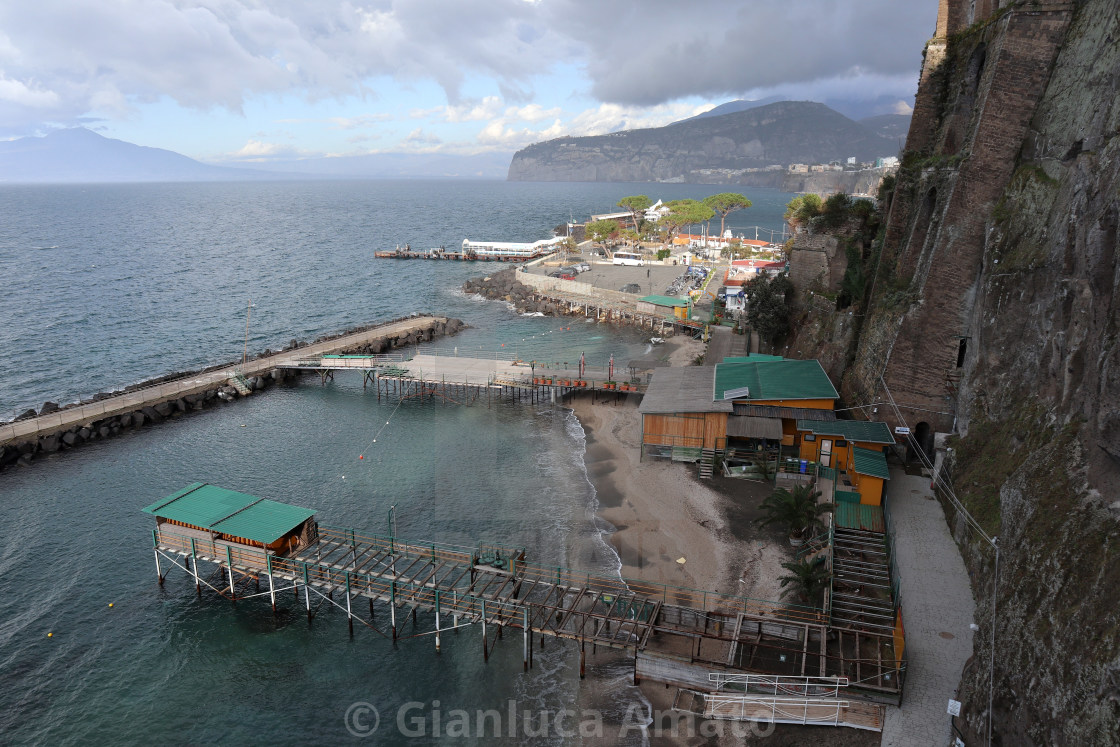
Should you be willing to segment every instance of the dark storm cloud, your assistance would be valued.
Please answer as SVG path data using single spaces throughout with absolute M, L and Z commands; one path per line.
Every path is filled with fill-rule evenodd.
M 686 3 L 665 0 L 637 3 L 620 0 L 589 3 L 584 0 L 560 0 L 551 4 L 550 15 L 560 31 L 587 43 L 587 72 L 595 98 L 616 103 L 649 105 L 687 96 L 713 97 L 849 75 L 912 76 L 915 82 L 925 41 L 933 34 L 937 5 L 934 0 L 750 0 L 731 4 L 723 0 L 696 0 Z

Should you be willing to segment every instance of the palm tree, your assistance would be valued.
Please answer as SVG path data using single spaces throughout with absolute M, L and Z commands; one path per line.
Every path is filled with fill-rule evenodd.
M 801 543 L 824 525 L 823 515 L 834 510 L 835 504 L 817 501 L 821 496 L 814 483 L 794 486 L 792 490 L 779 488 L 759 505 L 765 514 L 758 522 L 759 526 L 778 524 L 786 527 L 792 542 Z
M 801 559 L 791 562 L 784 562 L 780 565 L 790 573 L 779 578 L 780 584 L 783 588 L 782 596 L 795 596 L 802 601 L 814 605 L 828 586 L 831 579 L 831 571 L 827 568 L 823 556 L 811 560 Z

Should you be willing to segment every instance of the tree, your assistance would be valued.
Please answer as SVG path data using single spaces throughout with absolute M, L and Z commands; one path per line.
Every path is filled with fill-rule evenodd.
M 780 565 L 790 573 L 779 578 L 780 585 L 784 590 L 782 596 L 792 595 L 804 602 L 815 605 L 829 584 L 833 573 L 827 568 L 824 557 L 818 557 L 811 560 L 801 559 L 791 562 L 784 562 Z
M 671 241 L 674 235 L 682 226 L 702 223 L 714 216 L 714 212 L 711 208 L 696 200 L 691 199 L 673 200 L 665 205 L 671 211 L 660 220 L 669 228 L 669 240 Z
M 647 209 L 652 205 L 651 199 L 645 195 L 636 195 L 623 198 L 616 204 L 631 213 L 633 223 L 632 226 L 635 231 L 639 230 L 642 217 Z
M 788 277 L 783 274 L 772 278 L 762 275 L 758 275 L 747 282 L 744 287 L 748 296 L 747 319 L 750 326 L 772 347 L 790 331 L 790 309 L 787 301 L 794 288 Z
M 843 226 L 849 217 L 852 200 L 845 192 L 838 192 L 831 195 L 824 201 L 821 213 L 821 222 L 825 227 L 835 229 Z
M 598 220 L 586 224 L 585 229 L 586 234 L 594 243 L 604 243 L 618 232 L 621 228 L 616 220 Z
M 726 217 L 729 213 L 752 206 L 751 201 L 741 194 L 728 192 L 710 196 L 704 199 L 703 203 L 721 217 L 720 238 L 724 236 Z
M 808 193 L 794 197 L 788 204 L 783 216 L 792 229 L 796 230 L 800 226 L 807 225 L 822 212 L 822 201 L 820 196 L 814 193 Z
M 786 529 L 791 539 L 804 541 L 824 526 L 823 516 L 835 510 L 834 504 L 817 502 L 821 495 L 814 483 L 796 485 L 791 490 L 784 488 L 777 489 L 759 505 L 764 514 L 758 521 L 759 527 L 777 523 Z

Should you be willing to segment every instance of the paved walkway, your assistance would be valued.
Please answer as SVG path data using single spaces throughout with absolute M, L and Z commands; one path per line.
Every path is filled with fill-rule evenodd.
M 160 402 L 178 398 L 222 384 L 239 371 L 249 377 L 266 372 L 278 366 L 300 358 L 317 356 L 382 337 L 405 335 L 412 331 L 424 329 L 436 322 L 446 321 L 445 317 L 422 316 L 400 320 L 300 348 L 249 361 L 244 365 L 233 365 L 217 370 L 172 380 L 162 384 L 145 388 L 27 420 L 0 425 L 0 444 L 10 441 L 28 440 L 47 433 L 56 432 L 95 420 L 132 411 Z
M 902 708 L 888 707 L 881 744 L 885 747 L 938 747 L 951 744 L 950 717 L 947 712 L 948 699 L 955 698 L 963 667 L 972 652 L 972 629 L 975 606 L 966 570 L 958 549 L 951 536 L 941 507 L 929 488 L 929 478 L 908 475 L 900 468 L 892 467 L 889 485 L 891 530 L 897 569 L 901 579 L 901 595 L 908 664 Z

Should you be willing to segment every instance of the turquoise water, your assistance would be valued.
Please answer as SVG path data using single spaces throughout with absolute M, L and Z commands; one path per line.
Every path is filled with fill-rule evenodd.
M 450 709 L 523 709 L 550 712 L 582 706 L 576 649 L 550 640 L 529 674 L 522 674 L 520 637 L 507 635 L 484 664 L 477 629 L 445 634 L 439 655 L 430 636 L 391 643 L 360 625 L 349 638 L 344 613 L 325 608 L 310 625 L 293 596 L 283 595 L 277 618 L 260 599 L 231 603 L 210 593 L 196 599 L 192 582 L 180 571 L 157 585 L 148 518 L 138 509 L 192 481 L 204 481 L 316 509 L 321 522 L 384 532 L 388 506 L 396 504 L 399 536 L 470 545 L 481 539 L 526 546 L 531 560 L 613 573 L 619 566 L 594 518 L 595 496 L 583 466 L 584 432 L 568 411 L 538 403 L 381 402 L 354 377 L 339 374 L 327 387 L 313 379 L 40 460 L 33 467 L 0 472 L 0 733 L 5 743 L 266 742 L 277 744 L 352 741 L 344 716 L 353 702 L 370 702 L 383 713 L 377 743 L 430 743 L 436 738 L 399 735 L 391 723 L 400 705 L 413 701 Z M 649 348 L 638 332 L 567 320 L 519 316 L 501 304 L 469 298 L 456 291 L 462 280 L 490 268 L 463 263 L 377 262 L 371 252 L 381 246 L 458 244 L 466 237 L 535 240 L 569 217 L 605 210 L 625 194 L 702 197 L 716 189 L 693 186 L 350 182 L 218 185 L 0 187 L 0 271 L 7 289 L 0 297 L 0 339 L 0 413 L 12 414 L 50 398 L 63 402 L 162 373 L 238 358 L 244 344 L 246 303 L 253 297 L 250 351 L 422 309 L 461 317 L 473 327 L 441 346 L 488 350 L 515 346 L 522 357 L 573 361 L 584 351 L 590 364 L 634 357 Z M 610 719 L 642 699 L 629 683 L 627 663 L 600 656 L 588 677 L 609 692 Z M 752 222 L 779 222 L 787 194 L 753 194 Z M 562 736 L 526 739 L 519 724 L 515 741 L 572 741 Z

